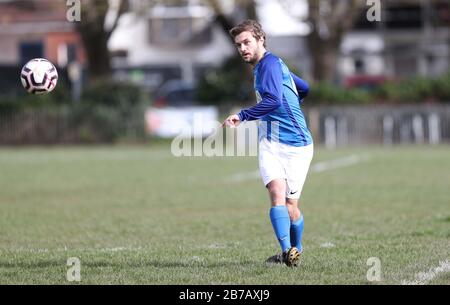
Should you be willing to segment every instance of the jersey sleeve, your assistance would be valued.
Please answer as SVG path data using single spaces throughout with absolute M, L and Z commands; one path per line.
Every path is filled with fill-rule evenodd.
M 309 87 L 308 83 L 293 73 L 291 71 L 291 75 L 293 79 L 299 95 L 300 99 L 302 99 L 306 97 L 308 95 L 309 91 Z
M 249 108 L 241 110 L 238 114 L 241 121 L 248 121 L 260 119 L 274 110 L 281 106 L 282 98 L 282 84 L 283 82 L 281 66 L 277 59 L 271 59 L 262 65 L 261 66 L 259 71 L 260 85 L 259 92 L 261 96 L 261 101 L 257 104 Z

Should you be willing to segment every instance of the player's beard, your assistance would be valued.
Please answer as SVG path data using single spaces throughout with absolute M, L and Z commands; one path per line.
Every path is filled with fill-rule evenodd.
M 247 59 L 244 58 L 244 56 L 242 56 L 243 60 L 247 63 L 253 65 L 256 63 L 257 59 L 257 54 L 256 52 L 252 55 L 254 56 L 252 56 Z
M 242 57 L 246 63 L 247 63 L 254 66 L 257 62 L 258 60 L 258 56 L 260 52 L 260 51 L 259 47 L 257 47 L 254 52 L 253 54 L 254 55 L 249 58 L 250 59 L 245 60 L 243 56 Z
M 254 65 L 257 61 L 258 57 L 257 59 L 257 54 L 256 54 L 250 59 L 252 60 L 248 61 L 249 64 Z

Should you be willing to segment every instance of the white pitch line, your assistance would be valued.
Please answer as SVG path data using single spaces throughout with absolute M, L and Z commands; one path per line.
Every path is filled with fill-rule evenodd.
M 450 260 L 445 260 L 447 261 L 442 261 L 440 262 L 438 267 L 428 269 L 430 270 L 426 272 L 422 272 L 418 273 L 415 277 L 415 280 L 411 281 L 404 280 L 400 283 L 403 285 L 425 285 L 432 281 L 435 278 L 441 273 L 445 273 L 450 272 Z
M 356 155 L 351 155 L 346 157 L 325 161 L 319 162 L 314 164 L 310 166 L 310 171 L 318 173 L 326 171 L 350 166 L 355 165 L 363 161 L 365 161 L 369 158 Z M 237 173 L 229 176 L 225 178 L 225 182 L 232 182 L 236 183 L 245 181 L 259 179 L 260 175 L 259 171 L 254 171 L 248 172 Z
M 333 248 L 335 247 L 335 244 L 331 242 L 325 242 L 327 243 L 322 243 L 320 246 L 320 248 L 326 248 L 324 249 Z
M 311 171 L 314 172 L 321 172 L 334 169 L 351 166 L 359 163 L 368 159 L 357 155 L 351 155 L 346 157 L 327 161 L 319 162 L 311 166 Z
M 99 249 L 100 251 L 105 252 L 112 252 L 129 251 L 137 251 L 143 249 L 140 247 L 116 247 L 112 248 L 105 248 Z
M 130 246 L 124 247 L 100 248 L 76 248 L 70 249 L 65 246 L 64 248 L 49 249 L 45 248 L 18 248 L 9 250 L 9 251 L 16 252 L 21 252 L 40 253 L 57 252 L 78 251 L 89 251 L 110 252 L 131 251 L 139 251 L 143 249 L 142 247 L 134 247 Z
M 231 175 L 225 178 L 225 181 L 228 182 L 235 182 L 233 183 L 241 182 L 245 181 L 258 179 L 260 176 L 260 172 L 258 171 L 251 171 L 253 172 L 248 172 L 238 173 Z

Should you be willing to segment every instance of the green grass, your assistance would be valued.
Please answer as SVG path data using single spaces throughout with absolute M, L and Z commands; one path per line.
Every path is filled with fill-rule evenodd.
M 170 155 L 169 146 L 158 145 L 137 147 L 0 148 L 0 284 L 71 284 L 66 279 L 68 257 L 77 257 L 81 260 L 81 284 L 367 284 L 367 258 L 378 257 L 381 261 L 382 281 L 373 283 L 395 284 L 416 279 L 417 274 L 437 267 L 441 261 L 450 261 L 450 147 L 400 147 L 388 149 L 373 147 L 330 150 L 317 147 L 313 164 L 352 155 L 365 158 L 362 162 L 347 167 L 321 172 L 310 172 L 302 197 L 302 209 L 305 216 L 304 253 L 301 267 L 293 269 L 282 266 L 266 266 L 263 260 L 279 251 L 268 216 L 269 200 L 260 180 L 256 179 L 235 183 L 226 178 L 235 173 L 256 171 L 257 158 L 175 158 Z M 429 284 L 450 284 L 449 273 L 443 272 L 433 279 Z

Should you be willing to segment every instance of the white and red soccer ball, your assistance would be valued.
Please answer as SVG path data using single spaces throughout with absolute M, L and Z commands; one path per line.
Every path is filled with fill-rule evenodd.
M 51 92 L 55 87 L 57 83 L 58 79 L 58 74 L 56 69 L 54 65 L 49 61 L 45 59 L 41 58 L 37 58 L 31 60 L 23 66 L 21 73 L 21 80 L 24 87 L 29 93 L 36 94 L 43 94 Z

